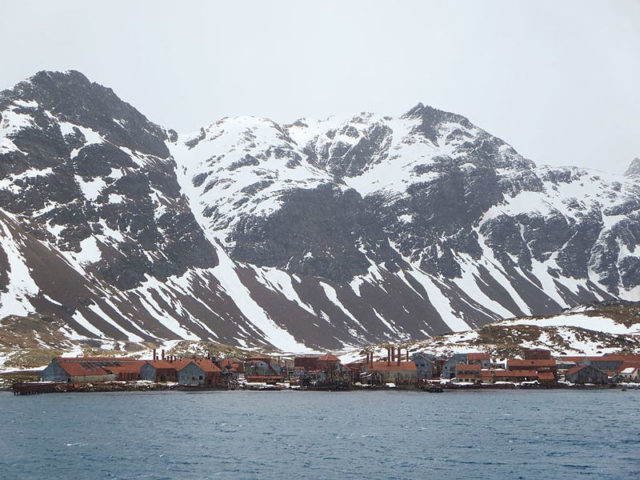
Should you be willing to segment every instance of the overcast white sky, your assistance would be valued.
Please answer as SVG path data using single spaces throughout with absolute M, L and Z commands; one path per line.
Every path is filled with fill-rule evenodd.
M 42 69 L 82 71 L 92 80 L 109 87 L 157 123 L 186 133 L 226 115 L 251 114 L 288 122 L 303 116 L 315 117 L 370 111 L 393 115 L 402 113 L 420 102 L 468 116 L 472 122 L 509 142 L 523 154 L 540 164 L 585 166 L 620 173 L 640 151 L 640 0 L 572 1 L 346 1 L 117 1 L 93 2 L 0 0 L 0 89 L 6 88 Z

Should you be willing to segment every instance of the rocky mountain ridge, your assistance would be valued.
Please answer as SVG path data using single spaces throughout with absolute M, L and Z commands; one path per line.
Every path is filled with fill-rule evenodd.
M 632 166 L 624 177 L 576 168 L 539 167 L 464 117 L 419 104 L 399 118 L 367 114 L 318 121 L 302 119 L 288 125 L 253 117 L 225 118 L 188 136 L 157 126 L 114 94 L 77 72 L 41 72 L 0 96 L 0 316 L 40 314 L 63 320 L 70 338 L 107 345 L 201 338 L 231 345 L 292 351 L 343 347 L 374 342 L 423 338 L 516 316 L 553 314 L 584 302 L 640 298 L 640 182 Z

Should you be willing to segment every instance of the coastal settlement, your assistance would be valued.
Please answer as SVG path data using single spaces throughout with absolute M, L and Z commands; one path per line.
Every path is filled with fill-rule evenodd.
M 487 353 L 478 352 L 456 353 L 447 357 L 425 352 L 410 353 L 406 348 L 387 346 L 386 357 L 378 358 L 371 352 L 364 352 L 364 357 L 358 361 L 344 364 L 334 354 L 296 356 L 292 358 L 258 355 L 241 358 L 180 358 L 153 351 L 153 358 L 147 360 L 125 357 L 57 357 L 39 374 L 39 382 L 18 383 L 14 385 L 14 393 L 23 394 L 62 391 L 121 390 L 147 388 L 213 389 L 218 388 L 275 389 L 290 388 L 340 390 L 375 388 L 412 388 L 429 390 L 435 388 L 488 388 L 594 386 L 608 386 L 618 384 L 640 384 L 640 354 L 607 354 L 599 356 L 553 356 L 549 350 L 523 348 L 521 358 L 496 359 Z

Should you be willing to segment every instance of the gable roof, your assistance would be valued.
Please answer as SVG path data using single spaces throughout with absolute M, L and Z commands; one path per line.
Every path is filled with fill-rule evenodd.
M 165 360 L 148 360 L 144 363 L 151 365 L 157 370 L 161 369 L 164 370 L 179 370 L 191 362 L 190 358 L 189 360 L 175 360 L 171 361 Z
M 332 354 L 325 354 L 318 358 L 319 361 L 326 361 L 335 362 L 339 362 L 339 358 Z
M 190 363 L 194 363 L 198 366 L 206 373 L 220 373 L 221 369 L 209 359 L 202 359 L 200 360 L 194 360 Z

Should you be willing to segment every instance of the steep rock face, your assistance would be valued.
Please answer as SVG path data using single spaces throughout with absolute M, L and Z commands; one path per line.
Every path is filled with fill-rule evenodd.
M 78 262 L 109 283 L 121 289 L 127 289 L 139 285 L 148 273 L 161 278 L 185 272 L 188 266 L 209 267 L 216 265 L 216 252 L 205 239 L 180 191 L 175 174 L 175 164 L 165 144 L 166 136 L 164 130 L 150 122 L 132 107 L 118 99 L 111 90 L 90 82 L 80 73 L 41 72 L 0 95 L 0 126 L 5 134 L 0 152 L 0 204 L 6 211 L 24 216 L 27 229 L 38 238 L 52 242 L 71 260 Z
M 625 173 L 625 176 L 640 176 L 640 158 L 634 158 L 634 159 L 629 166 Z
M 351 189 L 343 191 L 332 184 L 326 184 L 313 189 L 297 189 L 284 193 L 281 198 L 283 205 L 279 210 L 268 217 L 245 217 L 239 222 L 231 237 L 235 245 L 230 254 L 238 260 L 259 265 L 285 269 L 289 272 L 326 278 L 336 282 L 350 281 L 355 275 L 365 275 L 372 262 L 390 271 L 397 271 L 404 262 L 395 250 L 390 246 L 379 218 L 358 193 Z
M 494 320 L 531 314 L 550 314 L 584 302 L 616 298 L 637 299 L 640 294 L 640 185 L 633 169 L 625 178 L 576 168 L 541 168 L 462 116 L 419 105 L 397 118 L 367 113 L 323 120 L 302 119 L 288 125 L 253 117 L 224 118 L 193 134 L 179 135 L 155 125 L 113 93 L 76 72 L 41 72 L 0 96 L 0 316 L 38 313 L 65 320 L 68 338 L 95 343 L 203 339 L 242 346 L 300 351 L 310 348 L 338 348 L 370 342 L 417 339 L 481 325 Z

